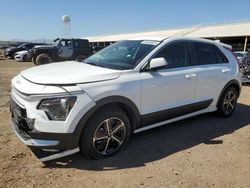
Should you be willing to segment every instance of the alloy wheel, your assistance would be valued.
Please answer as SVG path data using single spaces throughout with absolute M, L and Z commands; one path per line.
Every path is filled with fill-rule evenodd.
M 99 153 L 103 155 L 109 155 L 113 153 L 118 150 L 124 141 L 126 133 L 126 128 L 123 121 L 120 119 L 115 117 L 111 117 L 111 118 L 104 120 L 96 129 L 93 138 L 93 146 L 95 150 Z
M 233 91 L 229 91 L 226 95 L 223 102 L 223 109 L 226 114 L 228 114 L 234 110 L 236 103 L 237 97 L 236 95 Z

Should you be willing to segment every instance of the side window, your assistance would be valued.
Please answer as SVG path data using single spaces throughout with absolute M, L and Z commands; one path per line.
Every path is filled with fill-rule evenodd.
M 71 47 L 72 43 L 70 40 L 63 40 L 60 42 L 60 46 L 67 47 Z
M 72 41 L 70 39 L 68 42 L 67 40 L 67 45 L 68 47 L 72 47 Z
M 224 63 L 228 62 L 227 58 L 223 55 L 215 45 L 202 43 L 196 42 L 193 43 L 194 55 L 195 65 L 204 65 L 213 64 Z
M 216 64 L 216 54 L 212 45 L 208 44 L 195 42 L 194 44 L 193 42 L 195 52 L 194 57 L 195 57 L 195 61 L 196 65 L 203 65 L 212 64 Z
M 32 48 L 32 45 L 34 44 L 27 44 L 26 47 L 26 49 L 28 49 Z
M 66 46 L 66 41 L 60 41 L 60 46 Z
M 85 48 L 87 46 L 85 41 L 83 40 L 75 40 L 74 43 L 76 48 Z
M 222 55 L 224 54 L 216 47 L 215 46 L 216 57 L 217 63 L 228 63 L 228 59 L 224 56 L 226 55 Z
M 164 57 L 167 61 L 168 63 L 167 68 L 175 68 L 180 67 L 189 66 L 189 46 L 187 42 L 177 42 L 168 45 L 158 52 L 154 57 L 156 58 L 160 57 Z
M 75 48 L 79 48 L 80 45 L 78 41 L 74 40 L 74 46 Z

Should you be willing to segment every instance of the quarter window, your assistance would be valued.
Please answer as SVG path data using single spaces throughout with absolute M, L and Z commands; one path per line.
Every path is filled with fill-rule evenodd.
M 228 63 L 228 59 L 224 56 L 226 55 L 222 55 L 224 54 L 216 47 L 215 46 L 216 56 L 217 63 Z
M 189 64 L 189 52 L 188 43 L 184 42 L 176 42 L 178 43 L 173 43 L 168 45 L 161 50 L 156 54 L 155 58 L 162 57 L 163 57 L 166 59 L 168 63 L 167 68 L 174 68 L 188 66 Z

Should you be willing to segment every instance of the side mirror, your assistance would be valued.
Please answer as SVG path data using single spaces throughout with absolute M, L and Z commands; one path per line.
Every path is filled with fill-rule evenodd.
M 149 70 L 157 70 L 161 68 L 166 67 L 168 64 L 166 59 L 162 57 L 158 58 L 154 58 L 150 60 L 152 61 L 149 62 Z

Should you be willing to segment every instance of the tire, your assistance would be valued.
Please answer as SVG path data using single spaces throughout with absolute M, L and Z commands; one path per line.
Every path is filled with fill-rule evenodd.
M 129 119 L 125 112 L 119 108 L 114 106 L 115 107 L 110 107 L 104 108 L 97 112 L 87 123 L 82 133 L 80 140 L 80 149 L 82 153 L 89 158 L 96 159 L 104 158 L 109 157 L 115 154 L 123 149 L 127 144 L 129 140 L 131 133 L 131 128 Z
M 25 62 L 29 62 L 30 60 L 30 58 L 27 54 L 23 56 L 23 61 Z
M 86 60 L 86 56 L 84 55 L 78 55 L 76 59 L 77 62 L 82 62 L 85 58 Z
M 236 108 L 238 96 L 238 94 L 237 90 L 233 87 L 232 86 L 228 88 L 224 91 L 224 92 L 219 102 L 218 108 L 216 112 L 217 115 L 221 117 L 228 117 L 232 115 Z
M 38 55 L 35 61 L 37 65 L 41 65 L 51 63 L 51 59 L 49 55 L 45 54 L 41 54 L 39 55 Z
M 34 57 L 33 56 L 32 61 L 34 64 L 35 65 L 37 65 L 36 61 L 36 57 Z

